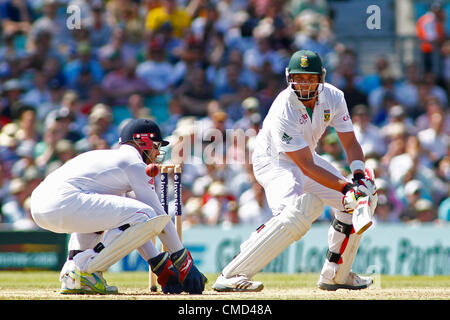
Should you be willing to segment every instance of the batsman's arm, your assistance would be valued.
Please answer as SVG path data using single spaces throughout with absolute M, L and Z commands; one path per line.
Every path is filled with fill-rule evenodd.
M 346 155 L 348 163 L 351 167 L 353 176 L 356 173 L 361 174 L 364 178 L 364 163 L 365 159 L 364 158 L 364 154 L 360 144 L 359 144 L 353 131 L 347 132 L 337 132 L 339 138 Z M 359 163 L 359 167 L 357 164 L 354 169 L 351 163 L 355 164 Z
M 306 175 L 312 179 L 323 185 L 327 187 L 335 190 L 342 193 L 348 182 L 340 178 L 319 166 L 314 163 L 313 156 L 310 151 L 309 147 L 307 147 L 291 152 L 286 152 L 286 154 L 302 171 Z

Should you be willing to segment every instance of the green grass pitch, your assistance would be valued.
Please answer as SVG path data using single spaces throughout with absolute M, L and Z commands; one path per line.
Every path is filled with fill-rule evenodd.
M 208 280 L 204 293 L 200 295 L 165 295 L 160 292 L 151 292 L 148 287 L 149 283 L 149 276 L 147 272 L 108 272 L 104 275 L 109 284 L 117 286 L 120 294 L 107 296 L 93 295 L 63 295 L 59 293 L 60 284 L 59 279 L 59 272 L 39 271 L 0 271 L 0 300 L 82 300 L 86 299 L 127 300 L 153 300 L 157 299 L 168 300 L 172 299 L 201 300 L 417 300 L 448 300 L 450 296 L 450 276 L 405 276 L 373 275 L 374 285 L 368 289 L 355 291 L 347 290 L 339 290 L 332 292 L 324 291 L 317 288 L 318 274 L 294 274 L 260 273 L 253 279 L 264 282 L 265 288 L 260 293 L 219 293 L 212 290 L 212 285 L 219 274 L 206 274 Z

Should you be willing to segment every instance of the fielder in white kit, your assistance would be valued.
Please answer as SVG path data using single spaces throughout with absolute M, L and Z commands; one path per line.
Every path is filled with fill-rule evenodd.
M 286 69 L 288 87 L 280 93 L 274 101 L 257 137 L 252 160 L 255 177 L 264 188 L 268 203 L 274 215 L 269 221 L 260 227 L 241 245 L 239 254 L 225 267 L 213 286 L 215 291 L 259 291 L 263 289 L 263 283 L 251 280 L 254 275 L 260 271 L 291 244 L 301 238 L 310 228 L 312 224 L 322 213 L 325 203 L 335 209 L 334 219 L 328 233 L 329 250 L 319 278 L 318 287 L 325 290 L 350 289 L 362 289 L 372 285 L 372 278 L 362 277 L 350 271 L 362 236 L 353 232 L 352 215 L 359 197 L 370 196 L 370 214 L 373 215 L 377 200 L 375 184 L 365 174 L 364 154 L 354 134 L 352 123 L 342 91 L 324 81 L 325 73 L 320 57 L 314 51 L 302 50 L 293 54 Z M 353 175 L 353 182 L 349 182 L 335 167 L 315 152 L 319 140 L 329 125 L 335 129 L 340 139 Z
M 170 217 L 165 213 L 156 193 L 153 179 L 147 176 L 145 170 L 147 164 L 156 162 L 160 153 L 159 148 L 169 143 L 162 139 L 159 127 L 153 121 L 146 119 L 137 119 L 127 122 L 120 134 L 119 149 L 88 151 L 74 158 L 47 176 L 43 182 L 33 191 L 31 198 L 31 212 L 34 220 L 41 227 L 54 232 L 71 234 L 68 246 L 69 256 L 61 271 L 60 278 L 62 284 L 61 293 L 70 294 L 96 293 L 101 294 L 111 294 L 119 292 L 116 287 L 107 285 L 102 275 L 108 268 L 135 249 L 148 263 L 156 275 L 164 293 L 185 293 L 202 294 L 206 278 L 196 267 L 189 252 L 182 245 Z M 168 251 L 160 253 L 151 240 L 157 234 Z

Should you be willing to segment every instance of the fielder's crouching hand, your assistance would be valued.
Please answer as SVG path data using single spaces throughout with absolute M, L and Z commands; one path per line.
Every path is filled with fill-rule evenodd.
M 171 257 L 173 264 L 178 271 L 179 275 L 180 282 L 184 291 L 191 294 L 200 294 L 204 291 L 205 283 L 207 282 L 207 278 L 200 272 L 194 264 L 194 262 L 188 250 L 185 248 L 172 254 Z
M 182 286 L 180 283 L 179 278 L 179 274 L 172 262 L 169 258 L 169 252 L 163 252 L 155 257 L 149 260 L 149 263 L 152 270 L 158 277 L 157 281 L 161 286 L 163 292 L 167 294 L 180 294 L 183 290 Z

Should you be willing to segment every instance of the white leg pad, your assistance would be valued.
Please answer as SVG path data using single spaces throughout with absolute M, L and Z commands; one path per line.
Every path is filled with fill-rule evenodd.
M 131 226 L 124 231 L 115 239 L 90 260 L 87 265 L 86 272 L 91 273 L 99 271 L 106 271 L 111 266 L 131 252 L 141 246 L 152 238 L 159 234 L 170 221 L 170 217 L 167 215 L 159 215 L 145 222 L 136 224 Z
M 222 273 L 226 278 L 238 275 L 244 275 L 250 278 L 260 271 L 271 261 L 284 251 L 290 245 L 294 242 L 299 240 L 310 228 L 313 222 L 320 216 L 323 211 L 324 204 L 317 196 L 308 193 L 302 195 L 296 199 L 292 205 L 288 205 L 280 214 L 272 218 L 255 232 L 253 232 L 249 239 L 242 244 L 240 253 L 225 267 Z
M 342 254 L 341 255 L 342 263 L 338 264 L 336 273 L 334 279 L 335 282 L 339 284 L 343 284 L 346 282 L 349 275 L 357 253 L 363 233 L 367 228 L 362 228 L 359 234 L 354 232 L 358 227 L 354 227 L 348 238 L 346 246 Z M 366 215 L 366 220 L 369 222 L 374 214 L 378 199 L 376 192 L 369 197 L 370 203 L 370 213 Z M 365 173 L 366 179 L 374 180 L 375 176 L 372 168 L 366 168 Z M 352 218 L 352 222 L 354 226 L 355 226 L 356 219 L 355 221 L 356 216 L 354 211 Z M 370 223 L 368 226 L 372 225 Z M 324 264 L 324 269 L 326 268 Z
M 342 263 L 337 265 L 338 267 L 334 281 L 339 284 L 343 284 L 345 283 L 350 272 L 359 247 L 362 236 L 362 234 L 358 234 L 354 232 L 349 235 L 347 244 L 344 251 L 341 255 Z

